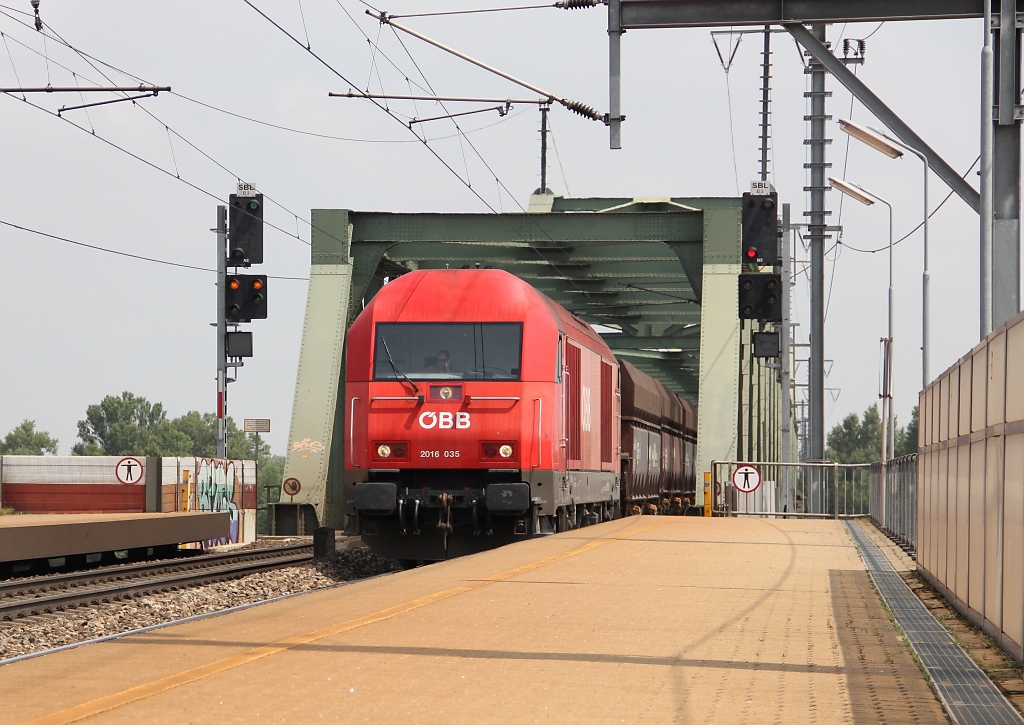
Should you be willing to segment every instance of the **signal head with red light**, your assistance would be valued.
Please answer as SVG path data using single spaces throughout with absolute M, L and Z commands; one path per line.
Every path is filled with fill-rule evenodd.
M 742 247 L 744 251 L 744 262 L 761 266 L 776 266 L 780 264 L 779 255 L 779 231 L 777 211 L 777 193 L 773 193 L 762 195 L 743 193 L 741 218 L 742 228 Z

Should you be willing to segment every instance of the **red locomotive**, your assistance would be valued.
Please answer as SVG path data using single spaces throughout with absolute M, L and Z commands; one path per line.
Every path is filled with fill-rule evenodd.
M 407 561 L 437 560 L 491 548 L 524 537 L 548 534 L 637 512 L 679 510 L 693 493 L 694 409 L 634 366 L 617 362 L 607 345 L 591 327 L 518 278 L 498 269 L 412 271 L 385 285 L 354 321 L 348 334 L 346 375 L 345 488 L 349 525 L 379 554 Z M 620 416 L 620 368 L 623 380 Z

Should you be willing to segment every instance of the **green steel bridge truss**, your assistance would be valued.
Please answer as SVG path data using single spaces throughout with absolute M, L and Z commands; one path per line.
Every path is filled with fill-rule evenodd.
M 572 199 L 535 194 L 528 213 L 503 214 L 384 213 L 343 210 L 313 210 L 311 274 L 284 478 L 298 480 L 300 491 L 275 505 L 274 526 L 279 533 L 306 532 L 313 525 L 341 526 L 341 477 L 344 448 L 344 333 L 362 307 L 388 279 L 415 269 L 490 267 L 503 269 L 520 277 L 587 322 L 598 326 L 610 349 L 698 405 L 698 472 L 709 470 L 712 459 L 733 460 L 751 432 L 741 421 L 741 340 L 744 331 L 737 316 L 737 276 L 740 271 L 741 223 L 739 198 Z

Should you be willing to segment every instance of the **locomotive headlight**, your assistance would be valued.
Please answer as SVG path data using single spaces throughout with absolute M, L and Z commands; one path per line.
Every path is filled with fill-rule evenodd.
M 481 444 L 481 458 L 485 460 L 498 458 L 507 459 L 511 458 L 515 455 L 517 446 L 516 442 L 512 441 L 507 442 L 499 441 L 483 441 Z
M 391 456 L 392 450 L 390 446 L 386 444 L 380 444 L 377 449 L 377 455 L 381 458 L 387 458 Z

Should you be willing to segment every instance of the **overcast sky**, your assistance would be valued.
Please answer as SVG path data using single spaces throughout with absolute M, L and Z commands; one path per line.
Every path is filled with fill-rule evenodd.
M 307 277 L 310 208 L 440 212 L 522 211 L 539 181 L 539 115 L 535 106 L 517 106 L 503 119 L 493 112 L 458 119 L 428 123 L 417 127 L 431 139 L 428 150 L 404 124 L 405 119 L 443 114 L 433 103 L 391 102 L 393 117 L 364 100 L 327 98 L 350 87 L 376 92 L 521 97 L 534 94 L 374 21 L 355 0 L 252 3 L 300 41 L 298 45 L 245 2 L 81 2 L 41 0 L 42 20 L 81 55 L 32 29 L 29 1 L 0 6 L 0 85 L 7 87 L 155 84 L 174 88 L 153 98 L 55 114 L 56 109 L 84 102 L 77 93 L 0 96 L 0 221 L 98 247 L 205 269 L 187 269 L 115 255 L 0 225 L 0 436 L 28 418 L 59 439 L 61 454 L 69 453 L 87 406 L 126 390 L 164 404 L 170 416 L 215 410 L 215 235 L 215 207 L 234 191 L 237 178 L 256 184 L 268 200 L 265 263 L 258 271 L 279 277 Z M 564 196 L 738 196 L 758 174 L 761 36 L 744 36 L 727 75 L 708 30 L 631 31 L 623 37 L 623 149 L 609 150 L 607 127 L 554 107 L 548 186 Z M 978 157 L 980 20 L 829 26 L 828 40 L 870 37 L 860 77 L 956 169 L 965 172 Z M 543 9 L 398 21 L 550 92 L 608 111 L 606 9 L 571 11 Z M 879 338 L 885 334 L 888 255 L 852 251 L 883 248 L 889 241 L 885 206 L 866 207 L 829 193 L 830 223 L 844 226 L 843 245 L 827 255 L 826 428 L 878 401 Z M 270 443 L 277 454 L 286 449 L 307 286 L 301 279 L 272 279 L 268 287 L 269 319 L 252 323 L 256 350 L 231 386 L 230 415 L 272 419 Z M 978 342 L 978 220 L 955 195 L 932 217 L 932 376 L 937 376 Z M 788 34 L 773 36 L 772 180 L 798 222 L 807 206 L 806 77 L 799 52 Z M 921 223 L 921 164 L 915 157 L 891 160 L 847 137 L 829 122 L 831 174 L 859 183 L 892 202 L 897 240 Z M 895 410 L 905 423 L 921 386 L 921 232 L 896 246 Z M 831 77 L 828 114 L 879 124 Z M 385 9 L 394 14 L 482 6 L 471 2 L 392 0 Z M 794 314 L 801 343 L 809 331 L 806 265 L 799 265 Z M 933 176 L 930 197 L 934 209 L 949 190 Z M 718 36 L 724 58 L 737 40 Z M 92 92 L 85 103 L 113 98 Z

